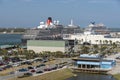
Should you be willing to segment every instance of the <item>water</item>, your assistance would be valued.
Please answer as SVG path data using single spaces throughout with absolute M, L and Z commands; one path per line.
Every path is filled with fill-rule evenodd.
M 22 35 L 20 34 L 0 34 L 0 45 L 11 45 L 20 44 L 21 43 L 21 39 Z
M 95 74 L 81 73 L 77 73 L 77 76 L 72 77 L 65 80 L 115 80 L 113 76 L 109 75 Z

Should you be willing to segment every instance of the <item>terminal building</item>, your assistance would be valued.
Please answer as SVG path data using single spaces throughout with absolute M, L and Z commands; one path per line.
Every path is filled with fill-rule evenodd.
M 99 73 L 105 73 L 112 69 L 116 64 L 116 61 L 115 60 L 105 59 L 101 58 L 99 54 L 90 54 L 92 55 L 88 54 L 81 54 L 79 58 L 77 58 L 73 59 L 74 63 L 74 65 L 73 70 L 83 72 Z
M 78 51 L 78 48 L 77 48 L 75 40 L 27 40 L 27 50 L 32 50 L 36 52 L 37 53 L 45 51 L 55 52 L 58 51 L 69 53 L 73 53 Z
M 65 41 L 59 40 L 28 40 L 27 43 L 27 48 L 28 50 L 32 50 L 36 52 L 37 53 L 44 51 L 56 52 L 57 51 L 65 52 Z

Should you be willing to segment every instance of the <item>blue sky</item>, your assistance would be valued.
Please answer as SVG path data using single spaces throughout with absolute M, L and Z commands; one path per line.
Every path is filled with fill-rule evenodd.
M 120 27 L 120 0 L 0 0 L 0 27 L 34 27 L 38 26 L 40 21 L 46 21 L 47 17 L 49 17 L 49 16 L 53 18 L 53 20 L 59 20 L 61 24 L 65 25 L 69 24 L 71 19 L 73 19 L 74 23 L 74 24 L 79 25 L 82 27 L 86 27 L 91 21 L 95 21 L 97 23 L 103 23 L 108 27 Z

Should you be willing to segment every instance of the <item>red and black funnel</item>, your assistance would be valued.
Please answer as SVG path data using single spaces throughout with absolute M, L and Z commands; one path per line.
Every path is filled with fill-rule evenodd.
M 51 25 L 49 24 L 52 23 L 52 19 L 53 18 L 49 17 L 48 16 L 47 25 Z

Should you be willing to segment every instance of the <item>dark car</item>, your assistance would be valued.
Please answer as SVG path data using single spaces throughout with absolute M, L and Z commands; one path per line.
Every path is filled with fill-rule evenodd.
M 32 69 L 31 71 L 32 73 L 36 72 L 36 70 Z
M 16 72 L 13 71 L 8 74 L 14 74 Z
M 41 62 L 43 60 L 41 59 L 37 59 L 33 61 L 37 62 Z
M 27 69 L 23 68 L 18 70 L 20 72 L 24 72 L 29 71 Z
M 43 71 L 36 71 L 36 73 L 43 73 Z
M 6 65 L 5 68 L 11 68 L 13 66 L 11 65 Z
M 56 68 L 58 67 L 54 67 L 50 69 L 55 70 L 58 69 Z
M 28 65 L 32 65 L 33 64 L 29 62 L 25 63 Z
M 40 66 L 45 66 L 45 64 L 40 64 Z
M 31 73 L 27 72 L 29 73 L 24 73 L 24 75 L 20 76 L 18 76 L 18 78 L 22 78 L 32 76 L 32 73 Z
M 45 63 L 49 61 L 48 60 L 44 60 L 41 62 Z
M 45 68 L 44 71 L 51 71 L 53 69 L 49 68 Z
M 29 73 L 24 73 L 24 75 L 28 76 L 32 76 L 32 73 L 27 72 Z
M 36 68 L 40 68 L 42 66 L 38 65 L 37 64 Z
M 47 66 L 44 64 L 39 64 L 41 65 L 37 65 L 36 68 L 39 68 L 43 66 Z
M 22 62 L 21 65 L 26 65 L 24 64 L 31 65 L 32 65 L 32 62 L 26 61 L 27 62 Z
M 2 67 L 1 69 L 0 67 L 0 71 L 3 71 Z
M 116 59 L 120 59 L 120 55 L 119 57 L 116 57 Z
M 59 65 L 58 68 L 63 68 L 65 66 L 63 65 Z
M 4 65 L 4 63 L 0 62 L 0 66 Z
M 29 66 L 28 69 L 34 69 L 34 67 Z

